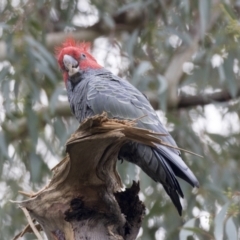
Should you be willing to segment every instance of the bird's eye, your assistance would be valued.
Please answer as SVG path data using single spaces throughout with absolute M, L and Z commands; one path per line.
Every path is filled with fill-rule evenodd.
M 86 59 L 86 56 L 83 52 L 80 57 L 82 59 Z

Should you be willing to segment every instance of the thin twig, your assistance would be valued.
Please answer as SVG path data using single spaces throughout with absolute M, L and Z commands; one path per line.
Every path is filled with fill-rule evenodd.
M 31 228 L 36 236 L 38 240 L 43 240 L 43 239 L 36 227 L 32 220 L 32 219 L 27 209 L 23 207 L 20 208 L 23 210 L 23 211 L 26 217 Z
M 33 191 L 32 193 L 28 193 L 23 191 L 19 191 L 17 192 L 25 196 L 32 198 L 33 194 L 34 195 Z
M 148 114 L 146 114 L 144 115 L 130 121 L 131 122 L 135 123 L 139 120 L 145 117 L 148 117 Z
M 187 153 L 197 156 L 201 158 L 203 158 L 203 156 L 197 154 L 188 150 L 182 149 L 184 148 L 179 148 L 179 147 L 168 144 L 164 142 L 161 142 L 160 145 L 166 146 L 171 148 L 186 152 Z
M 17 234 L 12 240 L 17 240 L 22 236 L 19 236 L 23 233 L 21 232 Z
M 39 191 L 35 192 L 28 193 L 23 191 L 18 191 L 19 193 L 30 198 L 32 198 L 36 196 L 43 191 L 49 186 L 47 185 L 45 186 L 41 189 Z
M 57 165 L 52 168 L 51 171 L 54 172 L 58 167 L 63 166 L 61 165 L 68 161 L 70 160 L 68 159 L 70 158 L 66 157 L 64 159 L 60 161 Z
M 32 231 L 30 224 L 27 224 L 20 234 L 19 238 L 20 237 L 23 237 L 26 232 L 30 230 Z
M 21 237 L 24 236 L 25 233 L 31 233 L 32 231 L 32 229 L 29 224 L 27 224 L 22 231 L 15 236 L 12 240 L 17 240 Z M 41 225 L 40 224 L 36 224 L 38 225 L 35 225 L 38 230 L 41 231 L 42 231 Z

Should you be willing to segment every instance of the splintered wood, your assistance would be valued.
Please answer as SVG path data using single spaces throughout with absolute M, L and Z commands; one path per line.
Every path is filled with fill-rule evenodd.
M 121 146 L 130 140 L 135 141 L 151 146 L 157 143 L 164 144 L 158 137 L 162 134 L 153 133 L 147 130 L 134 127 L 135 121 L 129 121 L 111 120 L 107 118 L 105 113 L 88 119 L 82 123 L 76 132 L 71 136 L 66 145 L 67 156 L 53 169 L 53 177 L 49 184 L 37 193 L 29 195 L 30 199 L 19 203 L 20 207 L 28 211 L 35 224 L 39 224 L 49 240 L 62 240 L 91 239 L 99 240 L 108 239 L 135 239 L 141 226 L 145 210 L 143 203 L 138 199 L 139 184 L 134 182 L 131 188 L 122 191 L 122 184 L 121 179 L 116 169 L 116 163 L 118 159 L 118 153 Z M 23 232 L 15 238 L 32 229 L 28 225 Z M 131 218 L 127 217 L 130 212 Z M 39 226 L 33 230 L 39 229 Z M 28 222 L 32 225 L 32 221 Z

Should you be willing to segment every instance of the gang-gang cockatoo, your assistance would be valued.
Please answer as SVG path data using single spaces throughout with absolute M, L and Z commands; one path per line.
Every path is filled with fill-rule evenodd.
M 61 47 L 57 48 L 56 54 L 59 66 L 62 70 L 70 105 L 72 112 L 80 123 L 87 118 L 105 112 L 107 113 L 109 118 L 137 120 L 137 127 L 151 130 L 158 133 L 164 133 L 168 136 L 161 137 L 164 142 L 175 147 L 176 145 L 175 141 L 163 126 L 156 113 L 145 96 L 126 80 L 115 75 L 97 63 L 96 59 L 90 54 L 89 50 L 90 44 L 86 43 L 78 43 L 71 39 L 67 39 Z M 119 153 L 119 159 L 123 159 L 137 165 L 149 176 L 154 180 L 161 183 L 177 209 L 180 215 L 182 214 L 182 208 L 179 197 L 180 195 L 183 199 L 183 193 L 176 177 L 181 178 L 190 184 L 194 187 L 199 187 L 198 181 L 194 175 L 181 158 L 179 150 L 161 145 L 156 145 L 156 147 L 151 147 L 135 142 L 129 142 L 122 147 Z

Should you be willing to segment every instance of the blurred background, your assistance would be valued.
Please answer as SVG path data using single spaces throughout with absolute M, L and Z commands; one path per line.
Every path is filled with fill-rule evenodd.
M 48 182 L 51 177 L 50 169 L 65 156 L 65 143 L 70 135 L 79 125 L 70 112 L 65 89 L 61 74 L 54 56 L 54 49 L 69 35 L 80 41 L 92 41 L 92 52 L 100 64 L 122 77 L 127 79 L 141 91 L 146 94 L 157 111 L 161 120 L 175 139 L 179 146 L 204 156 L 202 159 L 182 152 L 183 158 L 199 180 L 201 188 L 193 189 L 187 184 L 180 181 L 185 197 L 182 201 L 184 210 L 183 216 L 179 217 L 176 210 L 160 184 L 155 183 L 135 166 L 125 162 L 118 165 L 125 186 L 130 186 L 133 180 L 141 180 L 141 191 L 140 196 L 147 208 L 146 215 L 138 239 L 189 239 L 227 239 L 232 240 L 239 239 L 240 233 L 239 217 L 240 185 L 240 104 L 239 100 L 240 92 L 239 46 L 240 36 L 240 1 L 236 0 L 179 0 L 49 0 L 0 0 L 0 7 L 0 225 L 1 239 L 11 239 L 27 225 L 23 212 L 9 200 L 24 200 L 18 191 L 37 191 Z M 23 239 L 35 239 L 34 234 L 26 234 Z

